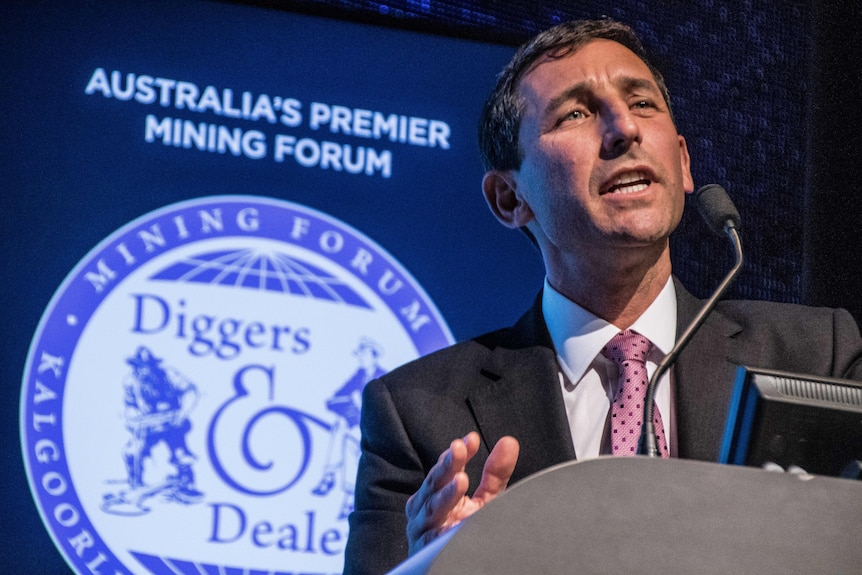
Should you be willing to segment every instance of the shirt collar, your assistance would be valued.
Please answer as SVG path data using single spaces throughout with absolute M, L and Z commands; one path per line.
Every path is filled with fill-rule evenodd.
M 579 382 L 602 349 L 621 329 L 596 316 L 561 294 L 551 286 L 546 277 L 543 291 L 542 310 L 554 347 L 566 374 L 573 383 Z M 663 356 L 673 347 L 676 337 L 676 326 L 677 302 L 673 280 L 669 278 L 662 291 L 630 328 L 648 338 Z

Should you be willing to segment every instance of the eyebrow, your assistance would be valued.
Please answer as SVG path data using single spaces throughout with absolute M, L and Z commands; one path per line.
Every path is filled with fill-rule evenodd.
M 590 82 L 583 81 L 575 84 L 570 87 L 550 100 L 545 109 L 546 114 L 552 112 L 560 107 L 565 103 L 574 100 L 587 100 L 593 92 Z M 624 92 L 629 93 L 644 89 L 652 95 L 661 97 L 661 92 L 653 80 L 645 78 L 632 76 L 623 76 L 613 81 L 612 84 L 618 87 Z

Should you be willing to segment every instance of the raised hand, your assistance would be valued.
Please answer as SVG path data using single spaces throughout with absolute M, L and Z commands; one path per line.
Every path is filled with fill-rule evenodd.
M 512 474 L 519 454 L 519 443 L 515 438 L 508 436 L 501 438 L 491 452 L 484 466 L 480 483 L 472 497 L 465 496 L 469 486 L 469 480 L 465 470 L 466 464 L 478 451 L 480 440 L 478 433 L 472 432 L 463 438 L 454 440 L 448 449 L 440 455 L 436 464 L 432 467 L 418 491 L 409 498 L 405 509 L 407 516 L 407 534 L 409 545 L 409 554 L 413 555 L 437 537 L 453 527 L 472 514 L 505 490 Z

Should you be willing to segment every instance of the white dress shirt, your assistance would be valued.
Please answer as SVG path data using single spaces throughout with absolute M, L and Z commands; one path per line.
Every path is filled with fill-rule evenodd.
M 601 354 L 602 349 L 621 329 L 594 315 L 555 290 L 546 279 L 543 294 L 542 309 L 556 352 L 561 371 L 560 380 L 575 452 L 578 459 L 597 457 L 600 453 L 607 418 L 618 381 L 618 365 Z M 653 347 L 647 359 L 647 368 L 650 378 L 659 363 L 675 343 L 676 331 L 677 300 L 672 279 L 668 279 L 667 283 L 654 301 L 630 328 L 652 341 Z M 656 392 L 656 407 L 661 415 L 671 457 L 676 455 L 674 415 L 672 410 L 670 372 L 659 380 Z

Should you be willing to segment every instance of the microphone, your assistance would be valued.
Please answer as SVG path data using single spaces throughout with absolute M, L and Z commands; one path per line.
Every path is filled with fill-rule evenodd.
M 646 392 L 643 420 L 643 433 L 640 444 L 640 453 L 653 458 L 659 455 L 655 434 L 655 426 L 653 416 L 657 383 L 674 362 L 693 336 L 703 324 L 706 318 L 716 305 L 742 267 L 743 259 L 742 248 L 738 230 L 741 226 L 739 214 L 727 193 L 722 187 L 716 184 L 708 184 L 696 191 L 695 196 L 699 211 L 711 229 L 719 235 L 725 234 L 731 243 L 735 258 L 734 265 L 679 338 L 674 346 L 659 364 L 649 382 Z
M 739 213 L 727 193 L 719 184 L 709 184 L 700 188 L 695 194 L 695 198 L 700 213 L 711 229 L 718 235 L 725 233 L 727 227 L 739 229 L 741 224 Z

